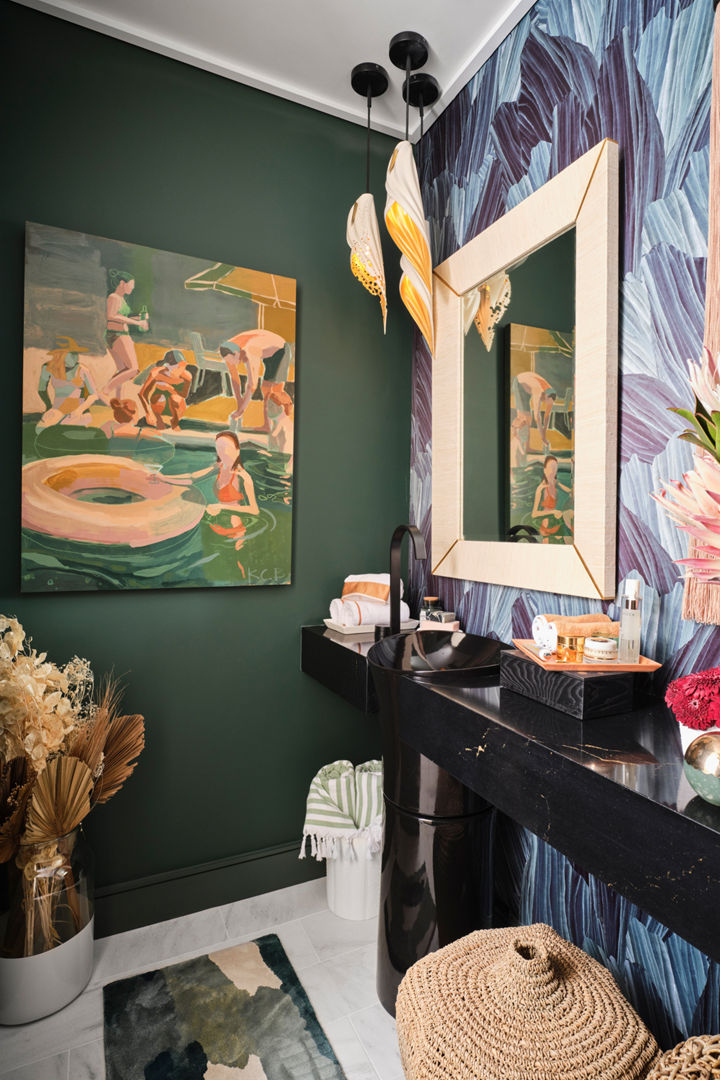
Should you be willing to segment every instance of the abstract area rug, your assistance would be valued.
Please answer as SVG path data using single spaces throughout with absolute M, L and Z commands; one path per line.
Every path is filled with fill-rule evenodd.
M 112 983 L 104 988 L 104 1031 L 107 1080 L 319 1080 L 345 1080 L 343 1072 L 277 935 L 268 935 L 248 943 Z

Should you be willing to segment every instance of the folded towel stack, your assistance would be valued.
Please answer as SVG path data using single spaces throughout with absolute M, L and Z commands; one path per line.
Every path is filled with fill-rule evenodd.
M 334 599 L 330 605 L 330 617 L 332 621 L 342 626 L 379 625 L 389 625 L 390 619 L 390 604 L 374 603 L 368 600 L 346 600 Z M 401 621 L 407 621 L 410 617 L 409 606 L 402 600 L 400 606 L 400 613 Z
M 389 625 L 390 619 L 390 574 L 378 574 L 349 575 L 345 578 L 341 598 L 333 599 L 330 604 L 330 617 L 332 621 L 343 626 L 376 625 Z M 401 622 L 410 619 L 409 606 L 401 600 L 400 611 Z M 403 586 L 401 581 L 401 597 L 403 590 Z
M 594 613 L 585 615 L 567 616 L 548 614 L 537 615 L 533 621 L 532 627 L 533 639 L 538 646 L 555 651 L 557 644 L 557 635 L 587 637 L 596 636 L 617 637 L 619 633 L 619 623 L 612 621 L 609 616 L 603 613 Z

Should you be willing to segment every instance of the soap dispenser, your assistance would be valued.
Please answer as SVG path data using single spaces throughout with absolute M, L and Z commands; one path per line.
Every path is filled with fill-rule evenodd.
M 640 579 L 630 579 L 625 581 L 625 592 L 622 598 L 621 605 L 620 628 L 618 650 L 618 664 L 634 664 L 639 663 L 642 620 L 641 616 Z

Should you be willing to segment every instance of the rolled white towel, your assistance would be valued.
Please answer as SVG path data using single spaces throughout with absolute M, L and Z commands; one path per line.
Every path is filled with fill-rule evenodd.
M 342 596 L 344 600 L 351 599 L 364 600 L 379 604 L 385 604 L 389 602 L 390 579 L 390 573 L 373 573 L 367 574 L 347 575 L 343 582 Z M 403 596 L 404 587 L 401 579 L 400 584 L 400 595 Z
M 330 604 L 330 618 L 336 623 L 343 626 L 376 625 L 389 625 L 390 619 L 390 605 L 367 600 L 351 600 L 333 599 Z M 401 623 L 410 619 L 410 611 L 408 605 L 402 600 L 400 606 Z

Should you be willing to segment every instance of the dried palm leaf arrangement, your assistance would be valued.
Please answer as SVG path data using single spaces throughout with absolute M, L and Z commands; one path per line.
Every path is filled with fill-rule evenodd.
M 32 648 L 19 621 L 0 615 L 0 862 L 19 886 L 22 908 L 12 913 L 0 938 L 0 956 L 18 957 L 50 949 L 64 940 L 58 922 L 67 923 L 69 910 L 74 933 L 82 929 L 91 916 L 74 886 L 69 836 L 78 828 L 95 804 L 108 801 L 130 775 L 144 746 L 144 721 L 140 715 L 122 715 L 119 685 L 111 678 L 105 680 L 96 696 L 90 663 L 77 657 L 60 667 Z

